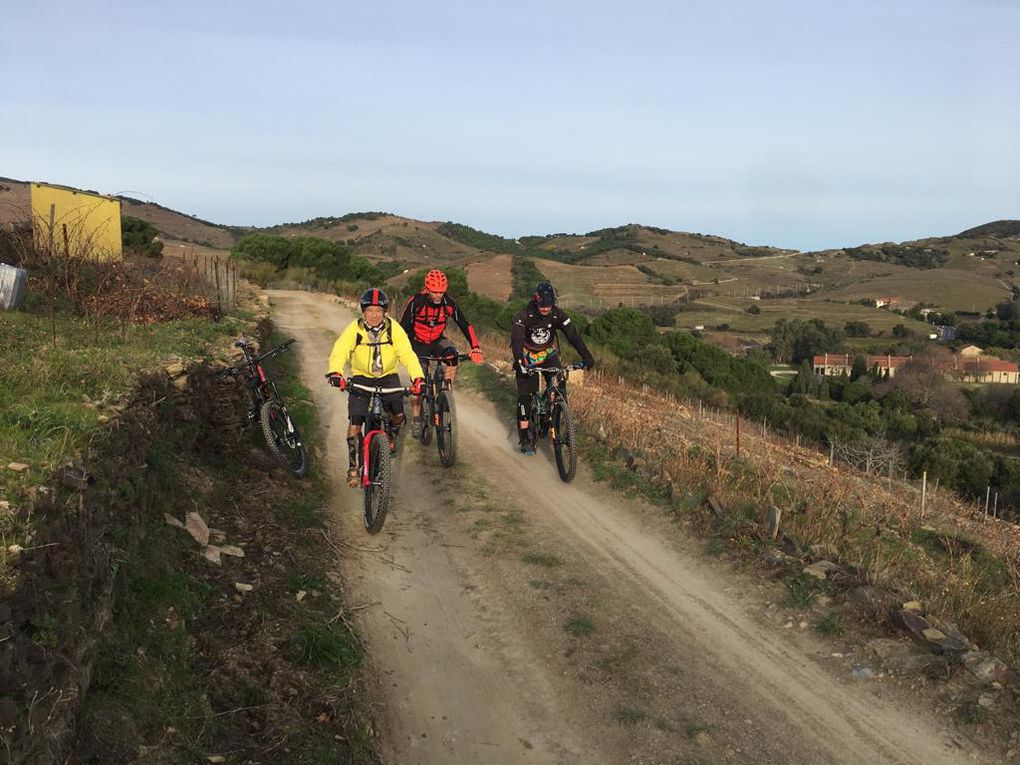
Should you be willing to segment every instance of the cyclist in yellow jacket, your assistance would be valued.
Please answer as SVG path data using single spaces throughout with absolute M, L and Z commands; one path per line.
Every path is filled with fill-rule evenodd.
M 327 375 L 330 385 L 346 391 L 348 382 L 342 374 L 349 361 L 352 373 L 350 382 L 391 388 L 402 386 L 397 372 L 398 362 L 405 366 L 412 380 L 411 392 L 419 396 L 423 387 L 423 371 L 406 333 L 400 324 L 386 315 L 389 300 L 385 292 L 376 288 L 370 288 L 363 293 L 360 300 L 362 317 L 351 322 L 337 339 L 330 355 Z M 349 452 L 348 485 L 355 488 L 359 485 L 358 456 L 361 449 L 362 427 L 368 415 L 368 396 L 356 389 L 351 389 L 348 400 L 349 422 L 347 437 Z M 402 396 L 398 393 L 383 395 L 383 405 L 391 414 L 390 452 L 395 451 L 397 434 L 405 419 Z

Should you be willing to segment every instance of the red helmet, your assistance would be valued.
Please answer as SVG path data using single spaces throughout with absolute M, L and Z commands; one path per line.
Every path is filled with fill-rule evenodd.
M 432 269 L 426 275 L 424 281 L 424 287 L 426 291 L 438 293 L 445 293 L 448 286 L 448 282 L 445 273 L 437 269 Z

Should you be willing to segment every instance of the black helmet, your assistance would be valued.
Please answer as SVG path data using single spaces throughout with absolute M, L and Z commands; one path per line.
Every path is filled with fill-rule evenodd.
M 383 290 L 376 288 L 369 288 L 361 295 L 360 302 L 361 311 L 370 306 L 379 306 L 384 309 L 388 308 L 389 302 L 388 296 Z
M 533 295 L 533 299 L 537 306 L 542 307 L 551 307 L 556 305 L 556 292 L 552 284 L 546 280 L 538 284 Z

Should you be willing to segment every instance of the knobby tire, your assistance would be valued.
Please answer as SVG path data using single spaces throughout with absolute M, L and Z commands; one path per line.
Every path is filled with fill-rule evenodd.
M 366 530 L 371 534 L 377 533 L 382 529 L 389 506 L 392 481 L 392 464 L 388 441 L 384 433 L 378 432 L 373 435 L 368 447 L 368 469 L 369 485 L 364 487 L 364 521 Z
M 436 430 L 437 444 L 440 460 L 444 467 L 450 467 L 455 463 L 457 447 L 456 426 L 456 410 L 452 395 L 446 391 L 440 391 L 436 401 Z
M 260 410 L 260 422 L 263 435 L 270 453 L 293 475 L 301 478 L 307 473 L 309 465 L 307 451 L 298 427 L 290 417 L 284 404 L 274 398 L 264 402 Z
M 555 431 L 553 443 L 558 473 L 562 480 L 569 483 L 575 477 L 577 462 L 575 430 L 573 420 L 566 401 L 562 399 L 556 403 L 552 417 L 551 424 Z
M 431 443 L 433 433 L 434 421 L 433 402 L 429 395 L 421 395 L 421 406 L 422 432 L 419 439 L 423 446 L 427 446 Z

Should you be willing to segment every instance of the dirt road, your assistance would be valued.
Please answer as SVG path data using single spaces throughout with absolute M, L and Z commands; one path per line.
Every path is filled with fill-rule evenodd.
M 358 492 L 335 485 L 337 521 L 348 544 L 346 602 L 355 608 L 376 685 L 378 731 L 388 764 L 434 763 L 949 763 L 986 761 L 969 743 L 940 729 L 939 720 L 903 706 L 895 687 L 852 680 L 820 639 L 762 617 L 763 586 L 706 558 L 662 512 L 593 484 L 583 468 L 572 485 L 563 485 L 546 455 L 526 459 L 517 453 L 509 426 L 485 400 L 458 389 L 460 462 L 448 471 L 439 466 L 435 451 L 408 440 L 400 448 L 397 505 L 378 538 L 363 533 Z M 332 298 L 300 292 L 272 291 L 275 320 L 284 332 L 297 338 L 303 376 L 314 395 L 329 439 L 329 471 L 341 477 L 346 465 L 346 400 L 321 380 L 332 343 L 352 315 Z

